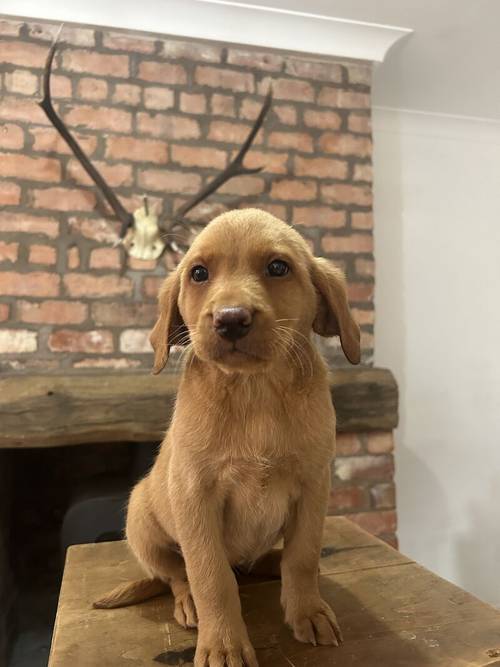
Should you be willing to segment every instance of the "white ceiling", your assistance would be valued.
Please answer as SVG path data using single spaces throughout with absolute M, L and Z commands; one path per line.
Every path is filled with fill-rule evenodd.
M 250 0 L 252 4 L 313 13 L 340 18 L 413 28 L 414 34 L 403 38 L 392 47 L 383 64 L 377 66 L 374 79 L 374 105 L 500 120 L 500 0 Z M 242 4 L 243 0 L 233 0 Z

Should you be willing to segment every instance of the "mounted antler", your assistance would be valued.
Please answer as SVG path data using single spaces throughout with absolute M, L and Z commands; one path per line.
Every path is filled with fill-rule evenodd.
M 99 172 L 93 165 L 78 142 L 73 136 L 53 106 L 51 92 L 51 78 L 53 62 L 62 25 L 48 53 L 45 65 L 43 84 L 43 99 L 39 104 L 52 124 L 69 147 L 86 172 L 93 181 L 121 223 L 120 238 L 132 256 L 144 259 L 154 259 L 160 256 L 165 248 L 165 242 L 161 239 L 162 233 L 170 230 L 177 224 L 188 226 L 195 224 L 185 218 L 186 214 L 217 190 L 229 180 L 237 176 L 258 173 L 264 167 L 246 168 L 243 164 L 244 159 L 265 119 L 272 102 L 271 88 L 266 96 L 264 103 L 256 120 L 240 150 L 230 164 L 198 193 L 182 205 L 173 216 L 166 229 L 162 230 L 159 226 L 157 217 L 150 210 L 146 197 L 144 197 L 144 206 L 138 209 L 132 214 L 127 211 Z M 179 251 L 179 244 L 172 241 L 168 244 L 175 252 Z

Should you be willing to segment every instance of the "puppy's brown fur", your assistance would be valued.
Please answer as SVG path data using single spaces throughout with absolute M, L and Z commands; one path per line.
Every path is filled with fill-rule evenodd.
M 244 624 L 232 565 L 251 565 L 266 557 L 278 540 L 285 538 L 281 559 L 282 599 L 286 620 L 298 641 L 337 645 L 341 636 L 333 611 L 321 598 L 318 587 L 318 567 L 322 529 L 330 484 L 330 463 L 334 454 L 335 422 L 325 364 L 311 342 L 312 330 L 323 336 L 339 335 L 344 352 L 352 364 L 360 361 L 359 329 L 349 311 L 343 274 L 326 260 L 314 258 L 303 238 L 286 224 L 261 210 L 251 209 L 221 214 L 199 235 L 177 269 L 166 280 L 160 292 L 160 314 L 150 338 L 155 350 L 155 373 L 166 365 L 171 344 L 190 344 L 172 422 L 151 472 L 133 490 L 128 507 L 127 536 L 130 547 L 150 578 L 118 588 L 95 606 L 109 607 L 127 604 L 155 595 L 169 585 L 175 598 L 175 617 L 182 626 L 199 626 L 195 666 L 258 665 Z M 222 339 L 214 328 L 213 313 L 225 307 L 246 307 L 254 316 L 249 334 L 235 342 Z M 291 270 L 283 277 L 271 277 L 265 269 L 276 258 L 287 262 Z M 194 282 L 190 272 L 195 265 L 207 267 L 210 277 L 204 282 Z

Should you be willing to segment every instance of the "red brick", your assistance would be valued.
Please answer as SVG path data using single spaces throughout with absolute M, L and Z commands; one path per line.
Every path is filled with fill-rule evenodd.
M 68 220 L 73 233 L 78 233 L 87 238 L 102 243 L 113 243 L 117 241 L 120 228 L 120 224 L 110 220 L 101 218 L 80 218 L 72 217 Z
M 367 509 L 367 492 L 363 487 L 355 486 L 344 486 L 340 487 L 335 487 L 331 490 L 328 508 L 328 514 L 336 513 L 337 514 L 344 511 L 360 510 Z
M 131 329 L 123 331 L 120 335 L 120 344 L 119 342 L 120 351 L 125 353 L 140 354 L 149 353 L 153 351 L 149 341 L 150 329 Z
M 4 303 L 0 303 L 0 321 L 7 321 L 9 318 L 10 309 L 9 308 L 9 304 Z M 0 27 L 0 34 L 1 32 L 1 25 Z
M 72 152 L 66 143 L 54 128 L 34 127 L 29 130 L 33 138 L 33 150 L 40 152 L 52 152 L 67 155 L 72 155 Z M 97 137 L 93 135 L 84 134 L 76 132 L 71 133 L 77 140 L 86 154 L 91 158 L 97 146 Z
M 342 481 L 361 480 L 386 480 L 392 478 L 394 471 L 394 464 L 391 456 L 381 455 L 374 456 L 362 455 L 361 456 L 345 457 L 337 459 L 334 464 L 336 476 Z
M 229 95 L 225 95 L 214 93 L 211 97 L 211 115 L 218 115 L 234 117 L 235 116 L 234 97 Z
M 0 20 L 0 35 L 3 36 L 13 36 L 11 37 L 19 36 L 21 28 L 23 24 L 20 22 L 15 22 L 9 19 L 7 20 Z
M 371 163 L 354 164 L 353 181 L 361 181 L 371 183 L 373 179 L 373 171 Z
M 75 368 L 111 368 L 115 370 L 122 369 L 135 368 L 141 365 L 141 361 L 122 357 L 120 358 L 95 358 L 85 358 L 75 362 L 71 365 Z
M 255 150 L 250 150 L 245 157 L 244 163 L 246 168 L 254 168 L 263 167 L 263 172 L 268 173 L 285 174 L 288 170 L 287 164 L 288 158 L 288 153 L 266 152 Z M 234 151 L 233 157 L 236 153 Z
M 0 125 L 0 148 L 5 149 L 22 149 L 24 145 L 24 133 L 22 128 L 13 124 L 8 123 Z
M 349 301 L 362 302 L 373 301 L 373 296 L 374 288 L 373 283 L 363 282 L 365 283 L 348 283 L 348 295 Z
M 370 259 L 356 258 L 355 263 L 355 268 L 356 272 L 359 276 L 366 277 L 374 277 L 374 261 Z
M 0 273 L 0 293 L 4 296 L 19 296 L 48 297 L 57 296 L 59 293 L 60 279 L 59 275 L 50 273 L 34 271 L 27 273 L 20 273 L 12 271 L 4 271 Z
M 33 95 L 37 93 L 39 81 L 38 76 L 27 70 L 13 70 L 15 71 L 5 73 L 5 87 L 8 92 L 26 95 Z
M 57 252 L 55 247 L 44 245 L 35 244 L 30 246 L 29 251 L 29 262 L 39 264 L 54 265 L 57 260 Z
M 228 51 L 227 60 L 229 64 L 250 68 L 257 69 L 261 71 L 280 71 L 283 64 L 283 56 L 270 52 L 263 52 L 230 48 Z
M 316 182 L 310 181 L 301 181 L 297 179 L 287 180 L 276 181 L 272 184 L 271 197 L 275 199 L 292 200 L 301 201 L 312 200 L 316 198 L 317 190 Z
M 372 133 L 371 132 L 371 117 L 367 114 L 362 114 L 350 113 L 348 117 L 348 129 L 353 132 L 368 134 Z
M 44 217 L 37 217 L 21 213 L 0 212 L 0 232 L 4 232 L 37 234 L 41 234 L 55 239 L 59 234 L 59 224 L 55 219 Z
M 82 324 L 87 318 L 88 312 L 88 308 L 86 304 L 77 301 L 49 300 L 39 302 L 21 301 L 16 302 L 16 317 L 23 322 L 35 324 Z
M 154 52 L 155 48 L 155 43 L 154 39 L 143 37 L 139 37 L 135 38 L 128 35 L 117 33 L 109 33 L 103 35 L 103 47 L 107 49 L 119 51 L 126 51 L 136 53 L 149 54 Z
M 109 136 L 106 140 L 106 157 L 115 160 L 123 159 L 132 161 L 145 162 L 151 162 L 165 164 L 168 160 L 167 150 L 168 144 L 162 141 L 147 139 L 138 139 L 133 137 L 117 136 Z
M 90 269 L 120 269 L 122 265 L 121 258 L 121 254 L 119 248 L 96 248 L 91 251 L 89 265 Z
M 65 115 L 64 119 L 68 125 L 97 130 L 109 130 L 117 132 L 131 132 L 131 114 L 127 111 L 107 107 L 73 106 L 69 110 Z
M 353 85 L 363 85 L 370 86 L 372 77 L 372 65 L 349 65 L 347 67 L 349 83 Z
M 352 308 L 351 311 L 356 322 L 360 325 L 373 325 L 375 320 L 375 315 L 373 309 L 368 310 Z
M 370 494 L 372 506 L 377 509 L 390 509 L 395 507 L 395 487 L 393 483 L 384 483 L 373 486 L 370 490 Z
M 309 82 L 292 79 L 271 79 L 267 76 L 259 83 L 258 90 L 259 94 L 267 94 L 270 86 L 272 84 L 273 97 L 276 99 L 282 99 L 303 102 L 313 102 L 315 96 L 313 86 Z
M 132 185 L 133 179 L 133 175 L 132 166 L 127 164 L 115 164 L 111 165 L 101 161 L 94 160 L 92 164 L 96 167 L 110 187 L 115 187 L 128 186 Z M 79 161 L 72 159 L 67 162 L 66 173 L 67 178 L 73 180 L 79 185 L 93 186 L 94 182 L 83 168 Z
M 168 109 L 174 107 L 174 94 L 172 90 L 162 87 L 147 87 L 144 91 L 144 106 L 149 109 L 162 110 Z
M 0 354 L 15 354 L 36 352 L 37 348 L 37 332 L 21 329 L 0 329 Z
M 196 139 L 200 137 L 200 130 L 198 122 L 191 118 L 187 118 L 179 116 L 160 114 L 151 114 L 140 111 L 137 115 L 137 124 L 139 133 L 148 134 L 153 136 L 176 140 L 183 139 Z
M 222 51 L 221 47 L 204 43 L 197 43 L 191 40 L 187 42 L 170 39 L 164 41 L 162 45 L 162 53 L 165 57 L 170 58 L 175 60 L 180 59 L 192 60 L 206 62 L 220 62 Z
M 79 49 L 69 50 L 62 51 L 62 65 L 64 69 L 74 72 L 89 74 L 93 74 L 104 77 L 108 76 L 120 78 L 125 78 L 129 76 L 129 59 L 127 55 L 115 55 L 101 54 L 94 51 Z
M 95 46 L 95 38 L 93 29 L 86 29 L 77 26 L 73 27 L 65 23 L 62 41 L 66 44 L 70 44 L 78 46 Z M 39 24 L 31 22 L 27 24 L 29 36 L 39 40 L 43 40 L 52 43 L 59 30 L 60 23 L 50 24 Z
M 19 204 L 21 195 L 21 190 L 20 186 L 15 183 L 4 181 L 0 181 L 0 206 L 6 206 L 15 205 Z
M 172 171 L 151 169 L 140 171 L 138 175 L 138 185 L 149 190 L 176 193 L 193 193 L 199 190 L 202 182 L 199 174 L 188 173 Z
M 338 236 L 324 235 L 322 238 L 322 248 L 328 253 L 360 253 L 373 252 L 373 236 L 370 234 L 352 234 L 349 236 Z
M 354 229 L 366 229 L 371 230 L 373 227 L 373 214 L 370 210 L 370 212 L 353 212 L 351 215 L 351 223 Z
M 96 101 L 103 100 L 107 97 L 108 91 L 108 83 L 104 80 L 87 77 L 82 79 L 78 82 L 77 91 L 77 96 L 81 98 Z
M 68 249 L 67 254 L 67 268 L 72 270 L 78 268 L 80 264 L 80 254 L 79 250 L 77 246 L 73 246 Z
M 111 332 L 107 330 L 99 330 L 81 331 L 69 329 L 60 329 L 50 334 L 48 341 L 48 346 L 51 351 L 56 352 L 63 352 L 78 353 L 76 352 L 105 354 L 113 352 L 113 337 Z
M 342 67 L 338 64 L 330 62 L 323 62 L 299 59 L 291 57 L 287 59 L 285 70 L 288 75 L 310 79 L 338 83 L 342 83 Z
M 81 273 L 69 273 L 64 276 L 63 280 L 67 293 L 72 297 L 101 298 L 118 295 L 124 295 L 128 296 L 132 295 L 133 285 L 131 281 L 128 277 L 112 274 L 97 276 Z
M 355 155 L 359 157 L 366 157 L 371 155 L 372 151 L 372 145 L 370 137 L 361 137 L 349 134 L 340 133 L 325 132 L 321 136 L 318 142 L 319 148 L 324 152 L 335 153 L 343 155 Z
M 128 256 L 127 261 L 127 265 L 131 270 L 138 271 L 151 271 L 155 269 L 157 265 L 157 260 L 153 259 L 148 260 L 146 259 L 142 259 L 130 256 Z
M 332 107 L 353 109 L 364 108 L 369 108 L 370 104 L 370 95 L 367 93 L 363 93 L 347 91 L 337 88 L 324 87 L 321 91 L 318 97 L 318 104 Z
M 301 176 L 309 176 L 327 179 L 335 179 L 346 180 L 348 172 L 348 165 L 346 161 L 319 157 L 311 158 L 296 156 L 294 160 L 294 167 L 296 175 Z
M 44 64 L 47 55 L 47 51 L 46 47 L 22 41 L 12 41 L 2 40 L 0 44 L 0 62 L 9 65 L 14 65 L 24 67 L 42 68 Z
M 345 226 L 346 222 L 346 215 L 345 211 L 339 210 L 335 210 L 329 207 L 294 207 L 293 212 L 293 220 L 294 224 L 325 228 L 341 228 Z
M 12 177 L 16 178 L 48 182 L 56 182 L 61 180 L 61 166 L 59 160 L 43 157 L 38 158 L 29 157 L 25 155 L 16 153 L 4 153 L 0 155 L 0 177 Z
M 9 262 L 17 262 L 19 244 L 15 242 L 10 243 L 0 240 L 0 262 L 8 261 Z
M 336 438 L 336 452 L 337 456 L 347 456 L 357 454 L 361 451 L 362 447 L 361 438 L 359 434 L 355 433 L 337 433 Z
M 304 111 L 304 123 L 310 127 L 322 129 L 339 129 L 341 125 L 341 116 L 335 112 L 331 111 L 309 110 Z
M 313 142 L 311 136 L 305 133 L 291 132 L 272 132 L 268 138 L 268 145 L 271 147 L 286 149 L 292 149 L 304 152 L 312 152 L 313 148 Z
M 32 190 L 30 193 L 32 205 L 37 208 L 65 211 L 69 211 L 73 210 L 80 211 L 90 211 L 94 209 L 96 204 L 95 194 L 88 190 L 83 190 L 60 188 L 47 188 L 49 189 Z
M 11 120 L 17 122 L 23 122 L 48 126 L 50 122 L 41 108 L 30 99 L 13 96 L 9 96 L 5 95 L 0 106 L 0 119 Z
M 332 185 L 322 185 L 321 190 L 321 195 L 323 200 L 328 203 L 345 205 L 354 204 L 362 206 L 371 206 L 372 202 L 372 191 L 370 187 L 366 186 L 356 186 L 345 184 L 336 184 Z
M 247 196 L 261 194 L 265 188 L 265 182 L 263 178 L 257 176 L 243 175 L 231 179 L 222 186 L 218 191 L 220 194 L 229 194 L 243 196 Z
M 380 431 L 378 432 L 373 432 L 368 434 L 367 447 L 368 452 L 372 454 L 387 454 L 393 452 L 394 446 L 393 435 L 391 431 Z
M 288 105 L 274 105 L 272 109 L 278 118 L 281 123 L 289 125 L 295 125 L 297 122 L 297 112 L 294 106 Z
M 141 94 L 141 89 L 139 86 L 131 84 L 120 83 L 115 85 L 114 91 L 112 97 L 112 101 L 115 103 L 122 103 L 135 106 L 140 102 Z
M 374 337 L 372 333 L 364 330 L 362 330 L 361 333 L 361 347 L 365 350 L 373 350 L 374 346 Z
M 172 161 L 180 164 L 184 166 L 190 166 L 205 167 L 219 169 L 223 169 L 227 162 L 227 157 L 226 152 L 219 149 L 207 148 L 209 147 L 185 146 L 173 145 L 171 148 Z
M 237 92 L 246 92 L 253 93 L 255 88 L 254 79 L 252 73 L 243 72 L 239 72 L 231 70 L 208 66 L 197 66 L 195 70 L 195 79 L 197 84 L 204 86 L 209 86 L 215 88 L 225 88 Z
M 396 515 L 395 511 L 374 511 L 370 512 L 366 512 L 353 514 L 349 514 L 349 519 L 353 521 L 362 528 L 372 534 L 377 536 L 386 533 L 394 533 L 397 527 Z
M 187 84 L 187 76 L 185 68 L 179 64 L 163 63 L 152 61 L 145 61 L 139 64 L 138 78 L 147 81 L 160 83 L 165 85 L 170 84 Z
M 180 110 L 186 113 L 194 113 L 196 114 L 205 113 L 207 107 L 206 96 L 202 94 L 181 93 L 180 98 Z
M 114 327 L 137 326 L 148 326 L 153 325 L 157 317 L 157 305 L 137 302 L 131 303 L 114 302 L 112 303 L 101 303 L 97 302 L 92 305 L 91 315 L 93 320 L 97 326 L 110 326 Z
M 209 140 L 228 143 L 242 144 L 246 140 L 251 128 L 249 125 L 240 124 L 226 121 L 212 121 L 210 125 L 208 136 Z M 258 134 L 253 144 L 261 143 L 262 139 Z
M 54 99 L 68 98 L 72 98 L 72 84 L 70 78 L 62 75 L 57 75 L 53 74 L 51 77 L 51 92 Z
M 143 292 L 145 297 L 153 298 L 156 299 L 158 295 L 159 290 L 165 278 L 153 276 L 148 276 L 143 279 L 142 284 Z

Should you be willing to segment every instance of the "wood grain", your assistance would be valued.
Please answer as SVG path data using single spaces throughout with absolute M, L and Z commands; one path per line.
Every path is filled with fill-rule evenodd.
M 384 543 L 369 535 L 344 518 L 327 518 L 325 528 L 320 584 L 323 595 L 335 609 L 343 630 L 345 641 L 341 648 L 314 647 L 297 642 L 284 624 L 279 602 L 280 582 L 275 580 L 241 585 L 240 592 L 244 616 L 258 656 L 260 667 L 321 667 L 359 665 L 366 667 L 410 667 L 431 666 L 450 667 L 499 665 L 493 657 L 500 646 L 500 612 L 426 570 Z M 68 551 L 49 663 L 49 667 L 72 667 L 163 664 L 174 665 L 190 665 L 196 641 L 196 632 L 183 630 L 173 621 L 171 596 L 160 597 L 137 606 L 113 610 L 93 610 L 91 603 L 115 585 L 142 575 L 123 542 L 71 547 Z
M 156 377 L 144 372 L 59 373 L 55 374 L 0 374 L 0 448 L 29 447 L 44 447 L 118 441 L 148 442 L 161 440 L 171 418 L 179 376 L 165 373 Z M 332 374 L 331 387 L 340 431 L 392 430 L 397 424 L 397 386 L 389 370 L 371 368 L 338 369 Z

